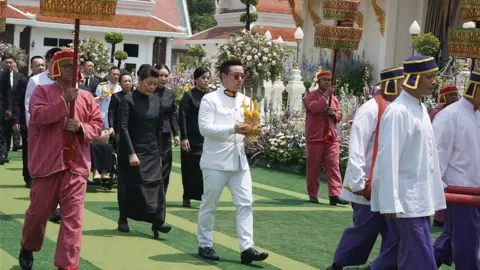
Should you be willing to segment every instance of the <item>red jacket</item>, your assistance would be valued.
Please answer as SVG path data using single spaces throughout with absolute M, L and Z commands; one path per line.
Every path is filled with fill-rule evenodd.
M 306 112 L 305 133 L 305 137 L 307 141 L 323 141 L 326 135 L 332 136 L 336 140 L 338 140 L 338 131 L 336 125 L 342 118 L 342 114 L 340 109 L 340 105 L 338 99 L 334 96 L 332 96 L 332 100 L 331 107 L 336 113 L 335 118 L 325 116 L 324 114 L 328 105 L 328 99 L 324 98 L 322 93 L 319 91 L 312 91 L 307 94 L 304 101 Z M 328 125 L 329 129 L 326 134 L 325 131 L 326 121 L 328 121 Z

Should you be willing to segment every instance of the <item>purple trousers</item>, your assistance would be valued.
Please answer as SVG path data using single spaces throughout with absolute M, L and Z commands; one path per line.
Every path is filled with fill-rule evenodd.
M 334 259 L 335 264 L 342 267 L 351 266 L 362 265 L 366 263 L 379 234 L 382 236 L 382 241 L 380 254 L 370 265 L 370 269 L 396 269 L 397 261 L 398 248 L 394 234 L 389 229 L 385 217 L 379 213 L 370 211 L 370 206 L 356 203 L 352 203 L 353 207 L 353 220 L 354 226 L 345 229 L 335 252 Z
M 456 269 L 480 270 L 480 261 L 478 257 L 478 254 L 480 243 L 479 237 L 480 233 L 480 209 L 475 207 L 459 205 L 448 205 L 445 212 L 446 216 L 444 230 L 440 236 L 436 240 L 434 246 L 436 259 L 443 264 L 450 265 L 454 263 Z
M 397 243 L 398 245 L 398 270 L 410 270 L 414 269 L 431 270 L 437 270 L 434 254 L 432 242 L 430 237 L 431 229 L 430 217 L 419 217 L 415 218 L 405 218 L 387 219 L 388 226 L 393 232 L 399 240 Z

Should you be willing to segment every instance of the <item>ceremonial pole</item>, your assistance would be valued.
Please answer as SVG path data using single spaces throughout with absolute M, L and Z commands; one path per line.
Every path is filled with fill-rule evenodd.
M 77 87 L 78 70 L 79 58 L 78 60 L 79 51 L 80 19 L 93 20 L 111 20 L 116 13 L 116 8 L 117 0 L 66 0 L 62 1 L 54 0 L 40 0 L 40 14 L 44 16 L 68 18 L 74 18 L 74 55 L 72 79 L 71 87 Z M 71 168 L 74 154 L 73 137 L 73 132 L 68 132 L 67 141 L 65 148 L 65 161 L 70 168 Z M 70 102 L 69 118 L 75 118 L 75 101 Z

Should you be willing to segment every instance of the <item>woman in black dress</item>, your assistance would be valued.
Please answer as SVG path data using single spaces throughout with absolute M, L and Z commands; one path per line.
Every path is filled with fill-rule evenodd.
M 164 64 L 154 66 L 159 72 L 158 85 L 155 94 L 161 98 L 162 107 L 163 109 L 163 123 L 162 146 L 164 154 L 164 158 L 162 160 L 162 171 L 165 193 L 167 193 L 172 165 L 172 147 L 171 136 L 173 133 L 175 146 L 179 146 L 180 140 L 178 134 L 179 126 L 178 128 L 177 109 L 175 95 L 171 89 L 166 86 L 170 72 L 169 68 Z
M 151 67 L 142 70 L 139 75 L 139 86 L 137 90 L 126 95 L 122 100 L 120 106 L 120 135 L 118 159 L 119 164 L 118 191 L 118 200 L 120 211 L 119 225 L 118 229 L 123 232 L 129 231 L 127 218 L 152 223 L 152 229 L 155 238 L 158 238 L 158 232 L 167 233 L 172 227 L 165 225 L 165 196 L 162 175 L 161 161 L 164 154 L 162 146 L 163 121 L 161 99 L 154 95 L 158 82 L 158 72 Z
M 198 116 L 200 103 L 207 90 L 211 75 L 209 70 L 203 67 L 196 69 L 194 73 L 195 87 L 184 94 L 180 103 L 179 118 L 179 123 L 181 138 L 181 159 L 182 181 L 184 191 L 183 196 L 183 207 L 191 207 L 190 199 L 201 201 L 203 193 L 203 179 L 202 172 L 200 168 L 200 159 L 202 154 L 204 138 L 200 133 L 198 123 Z
M 122 98 L 133 90 L 133 80 L 132 76 L 128 73 L 122 73 L 119 78 L 120 85 L 122 89 L 122 91 L 113 94 L 109 105 L 108 112 L 108 116 L 110 127 L 109 129 L 110 133 L 114 135 L 115 140 L 114 138 L 115 146 L 118 142 L 120 130 L 119 116 L 119 109 Z

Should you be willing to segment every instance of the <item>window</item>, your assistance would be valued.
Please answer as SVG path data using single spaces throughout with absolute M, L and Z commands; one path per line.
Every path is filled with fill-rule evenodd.
M 136 64 L 132 63 L 126 63 L 125 65 L 125 69 L 129 72 L 131 73 L 133 70 L 134 69 L 136 69 Z
M 128 55 L 130 57 L 138 57 L 139 53 L 139 45 L 137 44 L 131 44 L 125 43 L 124 46 L 124 50 Z
M 44 40 L 44 46 L 55 47 L 59 46 L 58 45 L 58 39 L 56 38 L 49 38 L 45 37 Z
M 73 41 L 72 39 L 59 39 L 58 42 L 58 46 L 61 47 L 67 47 L 74 42 Z

